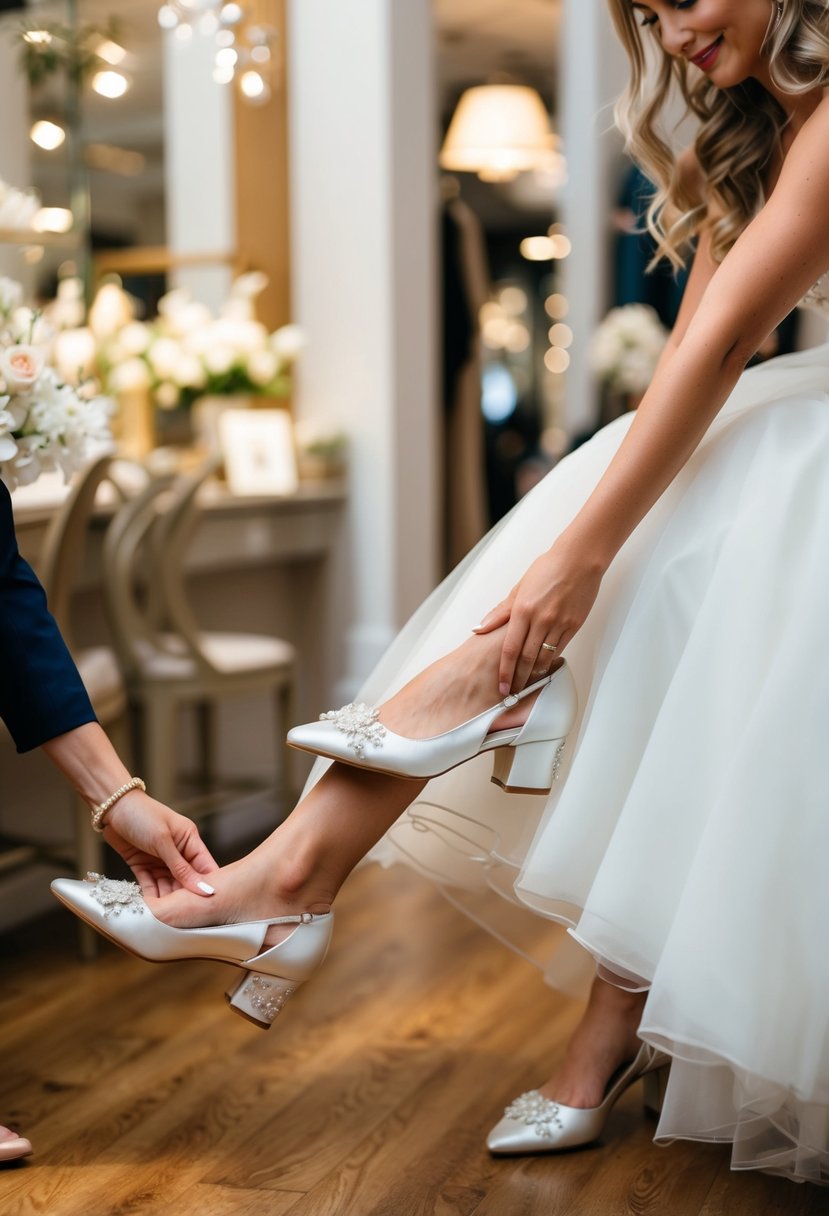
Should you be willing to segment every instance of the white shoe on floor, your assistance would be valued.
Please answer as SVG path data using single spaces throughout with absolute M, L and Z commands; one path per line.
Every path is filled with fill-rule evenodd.
M 563 1151 L 589 1144 L 600 1136 L 612 1108 L 625 1091 L 638 1080 L 645 1079 L 644 1101 L 646 1108 L 658 1113 L 670 1058 L 644 1042 L 634 1059 L 612 1077 L 602 1102 L 597 1108 L 584 1109 L 569 1107 L 546 1098 L 538 1091 L 530 1091 L 521 1095 L 506 1108 L 504 1116 L 488 1135 L 486 1143 L 489 1150 L 495 1155 L 521 1155 Z
M 307 979 L 325 959 L 333 930 L 333 912 L 322 914 L 307 913 L 267 920 L 179 930 L 155 918 L 136 883 L 109 879 L 97 874 L 88 874 L 86 880 L 56 879 L 50 886 L 55 896 L 80 918 L 116 944 L 143 959 L 158 962 L 200 958 L 233 964 L 247 973 L 226 994 L 233 1010 L 266 1030 L 299 985 Z M 261 949 L 267 932 L 272 925 L 296 925 L 291 935 L 273 947 Z
M 576 717 L 577 699 L 572 674 L 565 662 L 553 673 L 448 731 L 425 739 L 402 737 L 380 723 L 377 710 L 360 702 L 322 715 L 319 721 L 294 727 L 286 739 L 292 747 L 358 767 L 406 778 L 422 780 L 435 777 L 483 753 L 494 752 L 493 781 L 508 792 L 547 793 L 558 771 L 565 739 Z M 523 726 L 489 733 L 491 725 L 504 711 L 537 691 L 538 695 Z

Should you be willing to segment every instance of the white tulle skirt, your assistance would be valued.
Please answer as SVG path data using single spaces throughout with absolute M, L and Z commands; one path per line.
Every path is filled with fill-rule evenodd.
M 410 864 L 437 882 L 449 897 L 512 947 L 534 958 L 551 982 L 570 992 L 584 991 L 595 969 L 615 983 L 648 991 L 640 1035 L 673 1055 L 673 1067 L 656 1138 L 732 1141 L 735 1168 L 758 1168 L 813 1182 L 829 1182 L 829 471 L 829 345 L 747 370 L 691 460 L 620 552 L 604 580 L 598 601 L 566 654 L 580 694 L 580 717 L 568 741 L 561 777 L 549 798 L 506 795 L 489 781 L 490 761 L 482 758 L 433 781 L 374 850 L 375 861 Z M 617 420 L 556 467 L 486 538 L 415 614 L 360 694 L 377 704 L 423 667 L 458 644 L 577 513 L 620 444 L 632 416 Z M 549 950 L 537 951 L 539 916 L 549 918 Z

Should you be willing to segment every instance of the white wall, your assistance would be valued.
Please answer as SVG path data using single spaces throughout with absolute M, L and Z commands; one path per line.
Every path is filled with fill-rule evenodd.
M 341 650 L 342 678 L 336 696 L 349 696 L 374 664 L 403 621 L 434 584 L 437 569 L 436 244 L 436 124 L 433 112 L 432 14 L 429 0 L 368 0 L 346 5 L 337 0 L 288 0 L 294 314 L 310 340 L 300 370 L 297 400 L 298 415 L 331 418 L 343 426 L 351 438 L 350 506 L 336 601 L 335 643 Z
M 595 0 L 565 0 L 560 56 L 561 70 L 561 128 L 568 165 L 568 180 L 562 194 L 562 216 L 574 249 L 564 265 L 563 289 L 570 305 L 567 321 L 575 333 L 566 385 L 564 426 L 572 433 L 595 424 L 597 413 L 597 386 L 589 366 L 587 350 L 592 334 L 606 309 L 611 258 L 610 214 L 615 204 L 616 173 L 623 142 L 614 129 L 612 105 L 626 83 L 627 69 L 624 53 L 614 34 L 606 7 Z

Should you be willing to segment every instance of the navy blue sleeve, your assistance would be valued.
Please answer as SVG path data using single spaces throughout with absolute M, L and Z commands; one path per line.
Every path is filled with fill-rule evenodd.
M 0 715 L 20 752 L 28 751 L 57 736 L 95 719 L 95 715 L 80 676 L 47 605 L 44 591 L 31 568 L 20 555 L 15 535 L 10 495 L 5 485 L 0 481 Z

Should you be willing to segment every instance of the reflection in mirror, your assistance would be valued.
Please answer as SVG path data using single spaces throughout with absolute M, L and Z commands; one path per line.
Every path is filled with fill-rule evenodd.
M 32 182 L 48 206 L 72 209 L 76 219 L 77 248 L 69 253 L 81 274 L 91 281 L 91 268 L 86 262 L 86 243 L 90 251 L 165 247 L 165 224 L 161 33 L 154 0 L 135 0 L 127 10 L 109 0 L 74 0 L 65 4 L 40 3 L 27 9 L 21 52 L 30 83 L 30 135 L 32 143 Z M 164 273 L 151 267 L 149 274 L 127 276 L 125 286 L 151 315 L 165 285 Z M 40 294 L 51 295 L 68 251 L 56 246 L 45 251 L 38 275 Z
M 562 11 L 560 0 L 517 0 L 507 6 L 496 0 L 433 0 L 438 36 L 439 105 L 444 139 L 442 152 L 444 364 L 443 385 L 446 425 L 447 475 L 445 479 L 447 562 L 449 567 L 548 470 L 562 450 L 561 404 L 570 340 L 559 270 L 570 246 L 556 210 L 567 170 L 557 129 L 557 57 Z

